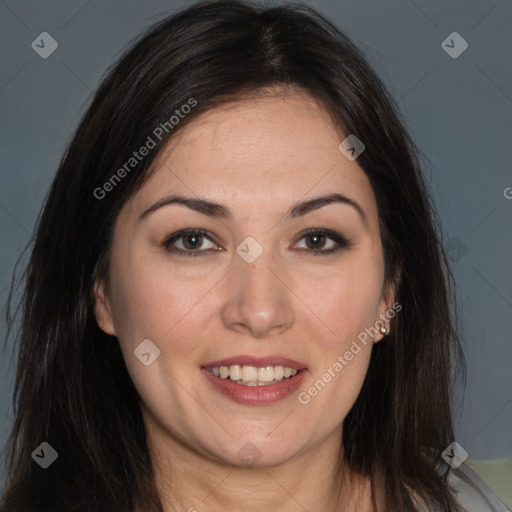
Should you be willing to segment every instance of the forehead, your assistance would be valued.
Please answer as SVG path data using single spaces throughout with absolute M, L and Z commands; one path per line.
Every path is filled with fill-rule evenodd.
M 359 202 L 370 219 L 376 215 L 375 199 L 369 180 L 356 161 L 350 161 L 338 150 L 338 146 L 345 137 L 334 128 L 328 115 L 319 103 L 304 94 L 294 93 L 234 102 L 209 110 L 194 119 L 172 138 L 154 165 L 155 169 L 151 177 L 133 199 L 134 208 L 141 211 L 151 202 L 168 193 L 179 193 L 230 204 L 233 210 L 255 207 L 261 213 L 275 209 L 276 205 L 288 205 L 302 198 L 337 192 L 344 194 Z

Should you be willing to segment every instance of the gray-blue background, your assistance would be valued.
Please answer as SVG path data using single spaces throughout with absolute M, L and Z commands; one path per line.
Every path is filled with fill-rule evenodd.
M 364 51 L 397 100 L 412 135 L 431 164 L 424 170 L 432 188 L 442 224 L 444 244 L 450 249 L 463 315 L 465 353 L 468 361 L 468 379 L 465 394 L 458 393 L 457 440 L 473 459 L 493 459 L 512 455 L 512 268 L 512 198 L 512 188 L 512 106 L 512 5 L 510 1 L 425 1 L 415 0 L 377 1 L 311 0 L 307 2 L 328 16 Z M 38 214 L 61 155 L 72 134 L 82 106 L 108 66 L 132 37 L 161 16 L 190 3 L 182 1 L 88 0 L 45 1 L 7 0 L 0 1 L 1 42 L 0 47 L 1 165 L 0 188 L 0 302 L 5 302 L 15 261 L 31 235 Z M 11 401 L 14 370 L 9 352 L 0 359 L 0 438 L 2 447 L 12 420 Z M 40 32 L 49 32 L 59 43 L 58 49 L 47 59 L 42 59 L 30 46 Z M 469 48 L 459 57 L 453 60 L 440 45 L 455 30 L 468 42 Z M 5 336 L 5 323 L 2 318 L 0 336 Z

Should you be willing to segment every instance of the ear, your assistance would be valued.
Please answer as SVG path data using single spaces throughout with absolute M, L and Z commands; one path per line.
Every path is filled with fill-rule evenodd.
M 375 325 L 378 331 L 374 338 L 374 342 L 376 343 L 386 336 L 386 335 L 379 331 L 381 327 L 385 327 L 390 333 L 391 329 L 390 326 L 391 320 L 396 314 L 396 313 L 402 309 L 402 306 L 395 302 L 396 289 L 394 282 L 390 282 L 384 288 L 378 309 Z
M 112 336 L 116 336 L 116 331 L 114 325 L 110 303 L 106 294 L 104 281 L 97 279 L 95 282 L 93 290 L 94 302 L 94 313 L 99 327 L 106 333 Z

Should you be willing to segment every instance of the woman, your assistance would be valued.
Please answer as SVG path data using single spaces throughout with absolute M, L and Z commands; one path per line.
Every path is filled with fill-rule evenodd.
M 233 0 L 197 4 L 155 25 L 138 41 L 106 75 L 64 156 L 40 219 L 26 278 L 16 391 L 17 409 L 9 463 L 11 477 L 1 505 L 3 512 L 60 511 L 205 511 L 232 510 L 459 511 L 471 485 L 476 485 L 479 510 L 505 510 L 483 503 L 482 482 L 453 469 L 441 455 L 453 441 L 450 400 L 452 360 L 462 359 L 450 311 L 450 276 L 414 148 L 383 85 L 348 39 L 326 20 L 306 6 L 263 7 Z

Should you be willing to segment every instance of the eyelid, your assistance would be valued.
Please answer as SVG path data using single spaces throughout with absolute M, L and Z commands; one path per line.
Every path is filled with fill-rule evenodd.
M 163 241 L 161 245 L 169 252 L 173 252 L 181 255 L 194 256 L 204 255 L 210 253 L 213 249 L 185 250 L 172 246 L 176 241 L 190 234 L 200 234 L 205 238 L 214 244 L 218 245 L 213 235 L 204 229 L 198 228 L 188 228 L 176 232 L 172 234 Z M 330 249 L 319 249 L 317 250 L 305 248 L 297 249 L 315 255 L 326 255 L 334 253 L 341 249 L 351 246 L 350 241 L 344 236 L 338 232 L 323 228 L 310 228 L 299 234 L 294 245 L 309 235 L 316 234 L 324 235 L 326 238 L 335 242 L 337 246 Z
M 348 239 L 340 233 L 326 228 L 309 228 L 298 235 L 298 240 L 302 239 L 305 236 L 309 234 L 317 234 L 317 233 L 325 235 L 330 238 L 342 242 L 349 243 Z
M 305 249 L 302 248 L 298 250 L 305 251 L 309 253 L 314 255 L 331 254 L 341 249 L 350 247 L 352 245 L 350 241 L 342 234 L 332 230 L 324 228 L 309 228 L 301 233 L 297 238 L 296 244 L 308 235 L 317 234 L 325 235 L 329 239 L 335 242 L 337 246 L 330 249 L 321 250 Z
M 181 239 L 190 234 L 199 234 L 214 244 L 218 245 L 215 239 L 212 234 L 205 230 L 200 228 L 188 228 L 176 232 L 172 234 L 164 240 L 161 244 L 163 248 L 169 252 L 174 252 L 179 254 L 194 255 L 192 256 L 204 254 L 211 251 L 211 249 L 193 251 L 189 250 L 185 250 L 172 246 L 177 240 Z

